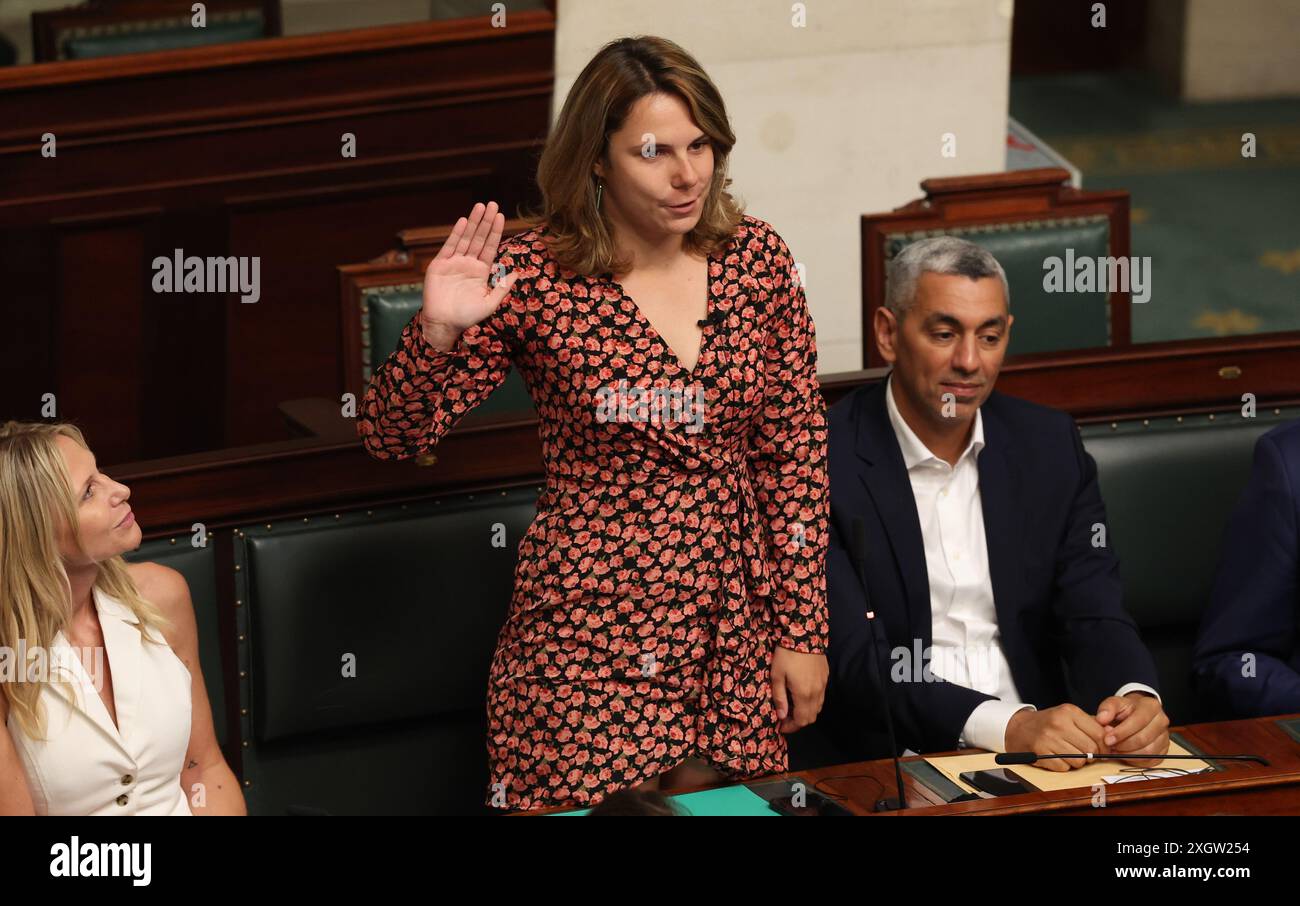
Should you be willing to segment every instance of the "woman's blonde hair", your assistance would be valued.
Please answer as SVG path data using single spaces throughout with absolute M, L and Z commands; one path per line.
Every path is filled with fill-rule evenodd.
M 727 164 L 735 141 L 719 91 L 694 58 L 673 41 L 653 36 L 620 38 L 605 45 L 583 69 L 570 90 L 540 158 L 536 177 L 543 204 L 524 215 L 531 228 L 546 227 L 548 249 L 560 264 L 580 274 L 626 273 L 632 262 L 618 256 L 610 226 L 597 207 L 597 179 L 592 166 L 603 157 L 608 161 L 609 136 L 621 128 L 634 104 L 644 96 L 662 92 L 680 97 L 714 148 L 714 172 L 699 221 L 683 240 L 686 250 L 707 255 L 732 238 L 743 217 L 743 205 L 728 192 Z
M 0 427 L 0 645 L 14 667 L 11 681 L 0 681 L 13 718 L 31 738 L 45 738 L 45 712 L 39 701 L 41 681 L 28 682 L 28 663 L 14 660 L 19 652 L 44 652 L 48 665 L 54 667 L 53 643 L 56 633 L 67 630 L 73 610 L 72 589 L 59 546 L 59 528 L 66 525 L 78 550 L 85 556 L 79 537 L 78 502 L 56 437 L 64 435 L 89 450 L 80 429 L 67 423 L 25 423 L 10 421 Z M 161 613 L 138 593 L 121 555 L 99 561 L 94 587 L 117 599 L 136 614 L 144 640 L 159 643 L 162 629 L 168 625 Z M 71 685 L 51 675 L 46 681 L 59 688 Z M 150 638 L 149 628 L 159 631 L 159 639 Z

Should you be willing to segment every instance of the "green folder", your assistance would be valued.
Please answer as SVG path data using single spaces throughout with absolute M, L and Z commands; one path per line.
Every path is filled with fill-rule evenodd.
M 769 806 L 768 801 L 744 785 L 737 785 L 666 797 L 684 816 L 781 816 Z M 589 808 L 555 813 L 551 816 L 585 816 Z

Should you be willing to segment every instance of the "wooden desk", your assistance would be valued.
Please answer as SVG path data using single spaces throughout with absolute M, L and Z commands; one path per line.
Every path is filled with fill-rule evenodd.
M 1093 807 L 1091 789 L 1052 791 L 949 804 L 904 772 L 904 786 L 909 808 L 901 811 L 875 813 L 873 807 L 876 800 L 897 795 L 892 761 L 886 759 L 806 770 L 751 780 L 747 782 L 800 777 L 823 792 L 846 797 L 840 802 L 856 814 L 877 816 L 1051 814 L 1074 815 L 1122 814 L 1129 815 L 1300 815 L 1300 745 L 1276 721 L 1300 717 L 1291 715 L 1175 727 L 1170 730 L 1204 753 L 1260 755 L 1270 762 L 1269 767 L 1250 762 L 1220 762 L 1223 770 L 1209 774 L 1135 782 L 1107 786 L 1105 808 Z M 725 785 L 716 784 L 671 791 L 676 794 Z M 569 809 L 557 808 L 526 813 L 541 814 Z M 922 760 L 919 755 L 903 761 Z

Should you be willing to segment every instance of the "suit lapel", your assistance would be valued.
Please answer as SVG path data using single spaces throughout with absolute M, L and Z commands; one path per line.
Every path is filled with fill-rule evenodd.
M 136 618 L 129 610 L 104 597 L 98 588 L 93 588 L 92 594 L 99 618 L 104 642 L 105 665 L 111 672 L 117 724 L 115 725 L 88 669 L 81 659 L 82 651 L 73 647 L 61 631 L 55 636 L 55 644 L 60 645 L 67 661 L 62 666 L 69 670 L 81 687 L 81 700 L 77 709 L 116 745 L 129 754 L 125 741 L 135 718 L 139 697 L 139 663 L 141 655 L 141 641 L 137 629 L 123 620 L 128 616 L 133 622 Z
M 932 630 L 929 587 L 923 540 L 915 499 L 899 446 L 889 419 L 884 395 L 887 384 L 883 381 L 862 397 L 858 414 L 856 452 L 866 465 L 859 474 L 886 530 L 894 559 L 905 589 L 909 625 L 912 636 L 929 644 Z
M 115 706 L 119 735 L 124 744 L 130 738 L 137 716 L 140 693 L 140 662 L 142 655 L 142 639 L 135 624 L 139 622 L 131 610 L 95 589 L 95 596 L 100 605 L 100 621 L 113 681 Z
M 981 408 L 985 437 L 985 446 L 978 458 L 979 482 L 991 581 L 999 627 L 1003 627 L 1004 641 L 1006 636 L 1005 628 L 1013 626 L 1023 588 L 1018 556 L 1024 527 L 1022 491 L 1015 446 L 1006 425 L 996 416 L 995 408 L 987 403 Z

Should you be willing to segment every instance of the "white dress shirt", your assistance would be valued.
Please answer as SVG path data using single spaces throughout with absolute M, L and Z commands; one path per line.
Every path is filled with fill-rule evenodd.
M 1014 712 L 1036 707 L 1021 701 L 1001 644 L 989 567 L 977 461 L 984 444 L 982 413 L 977 409 L 969 443 L 954 466 L 932 453 L 910 428 L 897 409 L 890 376 L 886 389 L 887 409 L 911 483 L 923 539 L 931 603 L 932 631 L 929 672 L 950 682 L 997 697 L 979 704 L 967 719 L 958 744 L 999 752 L 1005 750 L 1005 730 Z M 1141 690 L 1159 698 L 1155 690 L 1138 682 L 1122 686 L 1115 695 Z

